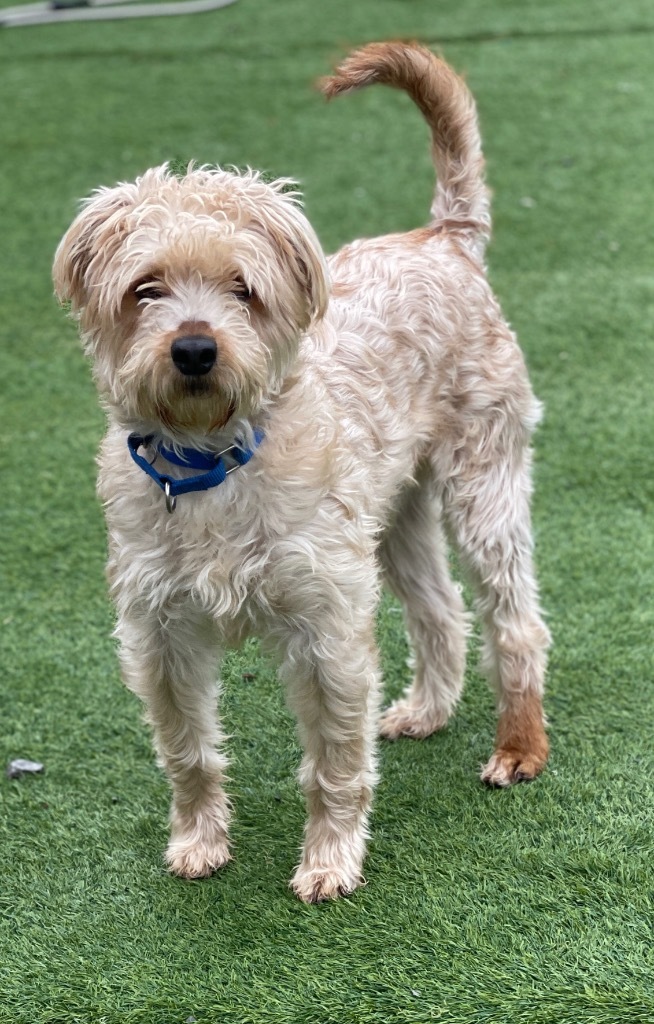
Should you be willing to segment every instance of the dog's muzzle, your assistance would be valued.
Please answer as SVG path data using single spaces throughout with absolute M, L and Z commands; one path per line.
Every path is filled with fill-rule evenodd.
M 208 374 L 215 364 L 217 357 L 217 346 L 215 341 L 212 337 L 203 335 L 193 335 L 176 338 L 171 345 L 171 356 L 174 363 L 180 372 L 186 376 L 200 376 Z

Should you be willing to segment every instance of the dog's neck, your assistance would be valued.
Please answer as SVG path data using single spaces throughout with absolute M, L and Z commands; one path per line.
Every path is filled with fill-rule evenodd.
M 171 513 L 175 511 L 178 496 L 197 491 L 206 491 L 222 485 L 230 474 L 248 463 L 265 436 L 262 430 L 254 428 L 252 444 L 237 436 L 234 443 L 218 453 L 213 454 L 183 447 L 173 449 L 155 441 L 152 435 L 143 436 L 133 433 L 128 436 L 127 445 L 132 459 L 165 493 L 167 511 Z M 181 467 L 184 473 L 173 475 L 156 467 L 162 460 L 169 466 Z M 145 455 L 147 451 L 153 452 L 154 457 L 150 458 Z
M 254 410 L 236 410 L 225 423 L 210 430 L 174 425 L 158 421 L 135 421 L 126 419 L 119 408 L 108 406 L 109 415 L 127 434 L 150 438 L 153 448 L 165 448 L 182 455 L 184 449 L 202 454 L 215 455 L 230 447 L 237 441 L 253 447 L 256 432 L 268 434 L 268 423 L 279 405 L 287 400 L 302 377 L 297 372 L 297 359 L 292 369 L 280 380 L 277 387 L 260 396 Z
M 155 449 L 168 450 L 182 456 L 185 451 L 210 456 L 218 454 L 231 446 L 238 440 L 250 446 L 254 439 L 255 431 L 262 427 L 264 417 L 238 417 L 234 416 L 224 425 L 217 429 L 208 432 L 186 428 L 175 429 L 155 423 L 147 423 L 128 425 L 123 425 L 128 435 L 135 434 L 149 438 L 151 446 Z

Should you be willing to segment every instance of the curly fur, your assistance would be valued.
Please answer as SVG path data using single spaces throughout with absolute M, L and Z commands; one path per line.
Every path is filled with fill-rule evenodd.
M 499 786 L 538 774 L 548 757 L 541 702 L 548 636 L 539 611 L 529 516 L 531 432 L 540 415 L 518 346 L 488 285 L 482 260 L 491 222 L 474 103 L 465 85 L 444 62 L 416 44 L 386 43 L 356 51 L 321 87 L 328 97 L 378 81 L 408 91 L 431 126 L 438 183 L 429 226 L 408 233 L 352 242 L 328 261 L 287 182 L 266 183 L 256 174 L 192 168 L 180 179 L 161 166 L 131 183 L 97 191 L 87 202 L 59 246 L 53 270 L 57 294 L 72 303 L 110 422 L 100 455 L 99 489 L 109 526 L 109 577 L 116 606 L 124 681 L 144 700 L 160 758 L 174 789 L 167 863 L 182 877 L 205 876 L 229 860 L 229 806 L 223 787 L 226 762 L 216 710 L 216 667 L 223 649 L 257 633 L 278 658 L 305 752 L 299 775 L 309 808 L 304 847 L 291 885 L 303 900 L 316 901 L 352 891 L 360 884 L 375 773 L 375 735 L 422 737 L 444 726 L 457 704 L 463 683 L 467 618 L 447 566 L 446 533 L 457 546 L 476 586 L 486 637 L 486 662 L 497 691 L 500 716 L 496 749 L 481 778 Z M 130 461 L 125 436 L 131 430 L 175 445 L 217 451 L 259 425 L 266 437 L 250 462 L 214 491 L 184 495 L 170 516 L 157 486 Z M 416 674 L 405 695 L 378 718 L 380 679 L 373 623 L 382 577 L 404 603 Z M 182 375 L 171 359 L 171 343 L 188 332 L 215 340 L 217 364 L 201 379 Z

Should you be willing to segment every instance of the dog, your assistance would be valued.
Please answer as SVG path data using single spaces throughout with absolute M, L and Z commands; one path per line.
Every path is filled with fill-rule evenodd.
M 171 834 L 166 856 L 170 871 L 187 879 L 208 876 L 230 860 L 224 754 L 217 710 L 217 668 L 222 651 L 255 634 L 276 655 L 304 752 L 298 776 L 309 810 L 300 860 L 290 885 L 303 901 L 316 902 L 350 893 L 361 883 L 376 765 L 376 736 L 422 738 L 445 726 L 461 695 L 468 627 L 462 598 L 448 571 L 448 540 L 455 544 L 474 584 L 485 632 L 484 661 L 497 692 L 499 716 L 495 749 L 480 777 L 496 787 L 537 776 L 549 755 L 541 702 L 549 637 L 539 606 L 530 527 L 530 438 L 540 414 L 518 345 L 485 278 L 484 253 L 491 226 L 475 103 L 465 84 L 444 62 L 416 43 L 387 42 L 357 49 L 320 85 L 327 99 L 378 82 L 406 91 L 430 127 L 437 184 L 428 227 L 349 243 L 327 261 L 289 180 L 266 181 L 257 173 L 191 167 L 180 177 L 163 164 L 133 182 L 98 190 L 86 202 L 57 249 L 53 271 L 56 294 L 75 314 L 109 421 L 99 457 L 98 491 L 106 512 L 109 540 L 108 578 L 116 607 L 122 669 L 126 685 L 144 700 L 159 759 L 172 785 Z M 374 634 L 376 609 L 383 580 L 403 603 L 413 655 L 414 678 L 403 696 L 380 714 L 380 669 Z

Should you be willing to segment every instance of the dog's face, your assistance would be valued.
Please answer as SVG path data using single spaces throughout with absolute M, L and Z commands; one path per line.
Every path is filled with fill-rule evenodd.
M 325 263 L 318 240 L 292 195 L 283 193 L 284 182 L 266 184 L 255 173 L 235 174 L 219 170 L 193 170 L 180 179 L 163 167 L 151 170 L 134 183 L 101 190 L 90 198 L 58 247 L 53 270 L 58 299 L 69 302 L 79 318 L 85 345 L 93 360 L 97 383 L 120 423 L 129 429 L 160 430 L 175 438 L 206 433 L 224 426 L 231 417 L 251 416 L 279 388 L 292 363 L 301 334 L 324 313 L 328 295 Z

